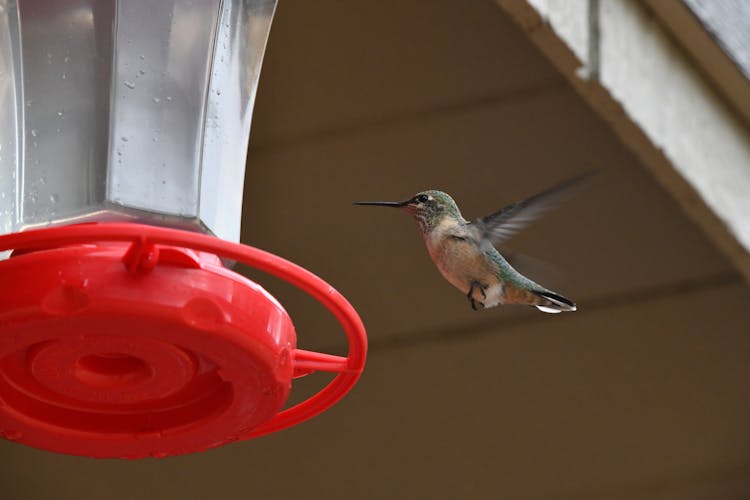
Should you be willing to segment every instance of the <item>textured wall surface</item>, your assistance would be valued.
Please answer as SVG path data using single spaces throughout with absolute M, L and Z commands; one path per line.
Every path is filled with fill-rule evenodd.
M 743 72 L 747 78 L 750 78 L 750 3 L 743 0 L 682 0 L 701 22 L 718 43 Z
M 611 124 L 623 141 L 642 159 L 704 229 L 732 259 L 745 276 L 750 279 L 750 199 L 746 194 L 750 188 L 750 132 L 738 114 L 716 90 L 678 45 L 655 20 L 642 4 L 625 0 L 597 0 L 576 4 L 581 12 L 578 18 L 594 12 L 589 29 L 590 50 L 587 58 L 576 60 L 562 56 L 567 51 L 578 55 L 579 38 L 569 35 L 580 22 L 554 2 L 527 2 L 523 0 L 498 0 L 501 4 L 531 36 L 588 102 Z

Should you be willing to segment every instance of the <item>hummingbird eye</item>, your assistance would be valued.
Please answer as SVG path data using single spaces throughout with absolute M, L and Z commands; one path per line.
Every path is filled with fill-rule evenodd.
M 429 199 L 427 195 L 423 194 L 420 195 L 416 197 L 416 199 L 418 202 L 422 203 L 426 203 Z

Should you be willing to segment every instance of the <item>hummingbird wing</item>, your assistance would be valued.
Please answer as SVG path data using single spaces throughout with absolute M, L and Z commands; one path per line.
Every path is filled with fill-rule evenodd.
M 490 242 L 494 247 L 505 241 L 545 213 L 555 208 L 571 197 L 584 186 L 593 174 L 585 173 L 561 183 L 551 188 L 519 202 L 508 205 L 489 215 L 476 219 L 470 223 L 478 233 L 479 240 L 483 242 Z

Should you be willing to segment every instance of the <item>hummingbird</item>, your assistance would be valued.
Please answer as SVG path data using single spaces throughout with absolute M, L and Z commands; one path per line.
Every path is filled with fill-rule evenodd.
M 576 310 L 576 304 L 562 295 L 540 285 L 518 272 L 496 248 L 541 215 L 557 206 L 570 197 L 583 186 L 591 174 L 584 174 L 568 180 L 521 201 L 508 205 L 489 215 L 469 221 L 464 218 L 452 197 L 443 191 L 431 190 L 422 191 L 407 200 L 398 202 L 380 201 L 360 201 L 353 204 L 391 207 L 404 210 L 415 220 L 422 235 L 431 258 L 445 279 L 467 296 L 472 309 L 495 307 L 500 304 L 512 304 L 529 305 L 547 313 L 556 313 Z

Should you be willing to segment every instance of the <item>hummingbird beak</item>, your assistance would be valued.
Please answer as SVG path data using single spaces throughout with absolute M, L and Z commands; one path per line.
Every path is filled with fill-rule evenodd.
M 402 202 L 375 201 L 362 201 L 352 203 L 356 205 L 384 206 L 398 208 L 406 206 L 409 202 L 409 200 Z

